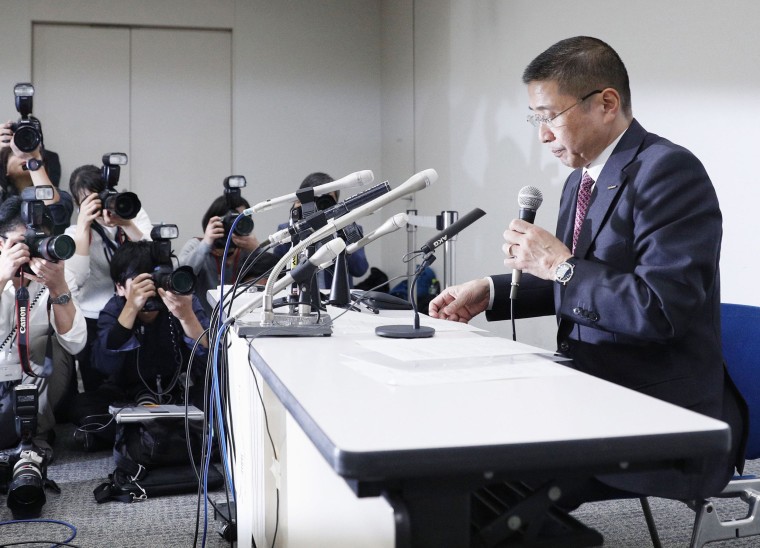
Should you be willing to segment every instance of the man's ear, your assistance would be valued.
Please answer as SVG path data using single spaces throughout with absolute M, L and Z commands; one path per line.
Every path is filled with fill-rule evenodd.
M 119 283 L 115 284 L 116 293 L 118 296 L 125 297 L 126 295 L 126 290 L 124 286 Z

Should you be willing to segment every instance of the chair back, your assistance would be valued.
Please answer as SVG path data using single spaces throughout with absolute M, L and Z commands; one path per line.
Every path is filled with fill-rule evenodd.
M 728 371 L 735 384 L 745 399 L 748 406 L 750 423 L 746 453 L 746 459 L 760 458 L 760 307 L 722 303 L 721 308 L 722 340 L 722 350 Z

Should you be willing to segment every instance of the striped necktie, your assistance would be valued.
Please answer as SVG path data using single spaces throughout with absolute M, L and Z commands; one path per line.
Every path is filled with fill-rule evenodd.
M 574 254 L 583 223 L 587 213 L 591 198 L 592 190 L 595 181 L 589 176 L 588 172 L 585 172 L 581 181 L 577 199 L 576 214 L 573 235 L 573 240 L 572 253 Z

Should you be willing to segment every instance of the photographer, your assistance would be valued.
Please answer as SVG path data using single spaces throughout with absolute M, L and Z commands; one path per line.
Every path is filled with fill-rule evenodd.
M 22 152 L 16 145 L 13 139 L 13 133 L 10 127 L 11 123 L 6 123 L 0 129 L 0 165 L 0 202 L 12 196 L 19 196 L 23 189 L 32 186 L 51 185 L 54 189 L 54 195 L 52 200 L 46 202 L 53 221 L 55 234 L 61 234 L 69 225 L 73 210 L 73 201 L 71 195 L 58 189 L 51 179 L 48 169 L 53 168 L 58 169 L 58 178 L 60 178 L 60 167 L 57 155 L 51 156 L 45 153 L 42 143 L 32 152 Z M 47 161 L 52 161 L 52 165 L 48 165 Z
M 137 241 L 148 238 L 152 225 L 146 213 L 142 208 L 134 219 L 124 219 L 104 208 L 98 195 L 107 188 L 100 169 L 94 165 L 85 165 L 77 168 L 71 174 L 69 186 L 79 209 L 76 224 L 69 227 L 65 233 L 73 238 L 76 244 L 76 254 L 67 261 L 65 270 L 67 282 L 82 309 L 87 322 L 87 345 L 77 357 L 85 391 L 95 390 L 105 379 L 92 365 L 90 355 L 96 337 L 98 314 L 115 292 L 110 273 L 110 258 L 124 241 Z
M 77 395 L 74 408 L 75 420 L 81 426 L 93 422 L 102 424 L 108 423 L 108 405 L 145 402 L 165 404 L 184 402 L 185 375 L 192 350 L 199 339 L 191 373 L 190 403 L 203 408 L 203 378 L 208 341 L 204 331 L 208 326 L 208 319 L 198 299 L 193 294 L 179 295 L 161 288 L 157 290 L 151 274 L 155 267 L 151 242 L 126 242 L 112 255 L 110 267 L 111 276 L 118 292 L 107 303 L 99 316 L 97 338 L 93 349 L 94 365 L 109 378 L 96 391 Z M 103 429 L 96 433 L 101 445 L 113 442 L 113 429 Z M 88 448 L 94 447 L 90 438 Z
M 195 292 L 207 313 L 212 313 L 206 297 L 207 291 L 216 289 L 222 282 L 221 277 L 222 261 L 224 260 L 226 277 L 224 284 L 232 284 L 238 276 L 243 265 L 250 256 L 259 254 L 259 243 L 254 233 L 243 236 L 232 232 L 232 245 L 228 256 L 223 259 L 224 245 L 227 235 L 222 219 L 231 208 L 239 213 L 250 206 L 246 200 L 239 196 L 230 198 L 224 195 L 215 199 L 204 215 L 202 221 L 205 232 L 203 238 L 191 238 L 184 245 L 178 257 L 180 264 L 191 266 L 198 279 Z M 259 269 L 254 269 L 253 275 L 264 273 Z M 272 266 L 272 261 L 265 260 L 267 266 Z
M 25 240 L 27 227 L 22 216 L 22 200 L 14 195 L 0 205 L 0 283 L 3 289 L 0 296 L 0 362 L 8 374 L 22 369 L 19 344 L 26 341 L 17 324 L 17 295 L 23 283 L 30 294 L 26 317 L 30 368 L 36 375 L 50 375 L 37 377 L 24 374 L 20 381 L 37 385 L 39 396 L 38 429 L 35 443 L 52 457 L 52 450 L 47 441 L 55 423 L 54 410 L 63 397 L 73 374 L 73 356 L 82 349 L 86 340 L 86 327 L 83 315 L 73 300 L 65 279 L 63 262 L 55 262 L 32 256 Z M 0 448 L 13 447 L 18 441 L 11 398 L 13 387 L 18 381 L 0 382 Z M 32 272 L 18 275 L 23 266 Z
M 60 185 L 61 169 L 59 154 L 43 146 L 42 149 L 42 161 L 48 176 L 53 186 L 57 189 Z M 0 126 L 0 149 L 9 148 L 14 135 L 13 128 L 14 122 L 11 120 Z M 5 187 L 7 183 L 5 180 L 5 172 L 0 172 L 0 186 Z M 39 120 L 35 118 L 37 124 L 41 127 Z

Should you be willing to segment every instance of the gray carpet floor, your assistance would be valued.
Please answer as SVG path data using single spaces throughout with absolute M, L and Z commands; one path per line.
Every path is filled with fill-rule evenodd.
M 102 504 L 95 503 L 93 491 L 113 470 L 113 458 L 110 451 L 84 453 L 76 449 L 72 438 L 73 427 L 59 425 L 55 462 L 48 468 L 48 474 L 61 488 L 61 494 L 49 493 L 41 518 L 66 522 L 78 528 L 76 538 L 71 541 L 73 545 L 90 548 L 181 548 L 194 546 L 197 498 L 195 494 L 157 498 L 137 503 L 110 502 Z M 574 513 L 575 517 L 604 534 L 604 547 L 625 548 L 646 548 L 652 545 L 638 499 L 585 504 Z M 689 543 L 694 514 L 686 505 L 679 502 L 660 499 L 650 499 L 663 547 L 668 548 L 686 547 Z M 25 542 L 24 546 L 51 546 L 52 542 L 32 544 L 34 540 L 61 542 L 70 537 L 70 530 L 63 525 L 46 523 L 20 523 L 0 526 L 0 546 L 15 542 Z M 229 546 L 218 534 L 213 519 L 213 509 L 209 506 L 206 546 L 213 548 Z M 760 536 L 708 545 L 712 547 L 729 547 L 733 548 L 760 547 Z M 741 518 L 746 516 L 746 507 L 736 503 L 724 504 L 728 512 L 719 511 L 721 516 Z M 0 503 L 0 522 L 13 519 L 3 497 Z M 747 473 L 760 474 L 760 460 L 748 463 Z M 211 499 L 218 502 L 224 499 L 223 491 L 214 491 Z M 203 511 L 201 507 L 200 536 L 203 530 Z
M 56 428 L 55 459 L 48 469 L 48 477 L 56 482 L 62 491 L 59 495 L 48 491 L 41 518 L 66 522 L 76 527 L 77 533 L 71 544 L 88 548 L 184 548 L 194 546 L 197 494 L 168 496 L 135 503 L 109 502 L 98 505 L 92 491 L 107 479 L 114 467 L 112 451 L 86 453 L 77 449 L 73 440 L 73 427 L 60 425 Z M 53 544 L 30 543 L 41 540 L 63 542 L 71 536 L 71 530 L 63 525 L 48 523 L 19 523 L 0 526 L 0 546 L 15 542 L 27 542 L 22 546 L 50 546 Z M 205 546 L 212 548 L 231 546 L 216 533 L 216 524 L 213 520 L 213 508 L 209 505 L 208 523 Z M 12 516 L 2 495 L 0 505 L 0 521 L 12 520 Z M 203 506 L 201 506 L 201 519 L 197 546 L 201 546 L 203 530 Z M 223 491 L 213 491 L 212 500 L 224 500 Z

